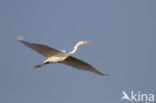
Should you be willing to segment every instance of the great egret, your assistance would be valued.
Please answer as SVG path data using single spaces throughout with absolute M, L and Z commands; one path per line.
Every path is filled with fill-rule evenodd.
M 64 50 L 62 50 L 60 51 L 45 45 L 33 43 L 25 41 L 23 37 L 19 36 L 18 39 L 18 41 L 22 43 L 26 46 L 41 54 L 42 55 L 47 58 L 42 64 L 37 64 L 39 65 L 34 66 L 34 68 L 37 68 L 42 66 L 46 64 L 53 63 L 59 63 L 74 67 L 79 69 L 82 70 L 90 71 L 100 75 L 102 76 L 105 75 L 94 68 L 94 67 L 83 61 L 71 56 L 71 55 L 75 53 L 80 45 L 89 44 L 87 43 L 91 43 L 94 41 L 81 41 L 77 43 L 74 47 L 74 48 L 71 52 L 67 52 Z

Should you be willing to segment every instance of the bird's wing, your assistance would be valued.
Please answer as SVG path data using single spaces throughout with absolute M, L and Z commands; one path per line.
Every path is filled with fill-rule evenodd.
M 45 45 L 33 43 L 28 42 L 23 39 L 24 38 L 19 37 L 18 40 L 18 41 L 22 43 L 26 46 L 39 53 L 44 56 L 48 58 L 58 53 L 59 53 L 61 52 L 53 48 L 49 47 Z
M 77 68 L 81 70 L 84 70 L 93 72 L 102 76 L 105 75 L 94 68 L 94 67 L 83 61 L 71 56 L 70 56 L 67 58 L 62 62 L 60 62 L 60 63 L 70 66 Z

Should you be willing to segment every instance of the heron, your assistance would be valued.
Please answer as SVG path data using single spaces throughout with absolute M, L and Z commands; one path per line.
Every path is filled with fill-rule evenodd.
M 108 75 L 109 74 L 104 74 L 99 71 L 96 69 L 91 65 L 79 59 L 72 56 L 70 56 L 77 52 L 77 50 L 80 45 L 89 44 L 87 43 L 91 43 L 94 41 L 80 41 L 75 45 L 73 50 L 70 52 L 68 52 L 64 50 L 57 50 L 51 47 L 41 44 L 29 42 L 24 40 L 25 39 L 21 36 L 19 36 L 17 40 L 18 41 L 20 42 L 31 49 L 37 52 L 48 59 L 44 60 L 42 64 L 35 65 L 34 68 L 38 68 L 43 66 L 44 65 L 54 63 L 60 63 L 66 65 L 82 70 L 84 70 L 92 72 L 102 76 L 104 75 Z

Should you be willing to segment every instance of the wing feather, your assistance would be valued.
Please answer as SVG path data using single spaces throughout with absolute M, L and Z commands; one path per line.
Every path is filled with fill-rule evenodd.
M 56 53 L 60 53 L 61 52 L 57 50 L 48 46 L 40 44 L 28 42 L 23 39 L 24 38 L 20 38 L 17 40 L 26 46 L 37 52 L 42 55 L 48 58 L 52 56 L 58 54 Z
M 62 62 L 61 63 L 66 65 L 74 67 L 79 69 L 82 70 L 90 71 L 100 75 L 103 76 L 104 74 L 94 68 L 94 67 L 83 61 L 71 56 L 70 56 L 67 58 Z

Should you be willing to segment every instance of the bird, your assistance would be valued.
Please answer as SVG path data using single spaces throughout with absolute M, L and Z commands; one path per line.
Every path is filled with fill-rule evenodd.
M 99 71 L 96 69 L 91 65 L 79 59 L 72 56 L 70 56 L 77 52 L 77 50 L 80 45 L 89 44 L 87 43 L 91 43 L 94 41 L 80 41 L 75 45 L 73 50 L 70 52 L 68 52 L 64 50 L 57 50 L 51 47 L 41 44 L 29 42 L 24 40 L 25 39 L 21 36 L 19 36 L 17 40 L 18 41 L 20 42 L 31 49 L 37 52 L 48 59 L 44 60 L 42 64 L 35 65 L 34 68 L 38 68 L 43 66 L 43 65 L 55 63 L 59 63 L 69 66 L 82 70 L 84 70 L 92 72 L 102 76 L 106 75 L 110 75 L 108 74 L 104 74 Z
M 122 91 L 123 97 L 122 95 L 121 101 L 123 101 L 123 99 L 126 99 L 130 101 L 130 99 L 128 95 L 125 91 Z

